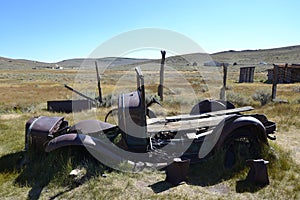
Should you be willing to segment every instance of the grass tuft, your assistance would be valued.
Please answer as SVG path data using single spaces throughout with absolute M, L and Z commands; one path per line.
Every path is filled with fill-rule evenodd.
M 260 105 L 263 106 L 267 104 L 267 103 L 271 101 L 271 95 L 268 91 L 262 90 L 259 90 L 255 91 L 255 92 L 252 97 L 254 99 L 252 100 L 258 101 L 262 104 Z
M 251 104 L 250 99 L 250 98 L 246 96 L 239 93 L 232 92 L 228 92 L 226 96 L 227 100 L 231 102 L 235 105 L 239 107 L 240 106 L 247 106 Z

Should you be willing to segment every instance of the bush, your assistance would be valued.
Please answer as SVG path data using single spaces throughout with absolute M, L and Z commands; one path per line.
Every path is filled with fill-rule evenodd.
M 298 87 L 294 87 L 293 90 L 295 92 L 300 92 L 300 86 L 296 86 Z
M 116 103 L 116 100 L 112 98 L 112 95 L 111 94 L 104 96 L 102 99 L 102 107 L 110 107 Z
M 204 93 L 208 91 L 208 86 L 207 85 L 204 85 L 200 86 L 200 90 L 203 94 Z
M 250 105 L 250 99 L 248 97 L 244 96 L 239 93 L 228 92 L 226 95 L 227 100 L 234 104 L 234 105 L 239 106 L 245 106 Z
M 295 100 L 296 104 L 300 104 L 300 99 L 297 99 Z
M 253 100 L 258 101 L 260 101 L 261 105 L 261 106 L 265 105 L 269 102 L 271 101 L 271 94 L 269 92 L 262 90 L 257 90 L 253 95 L 253 97 L 252 95 Z

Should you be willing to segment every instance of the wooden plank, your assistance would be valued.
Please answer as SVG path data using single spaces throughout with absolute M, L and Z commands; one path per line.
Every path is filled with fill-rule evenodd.
M 147 125 L 155 124 L 159 124 L 166 123 L 166 122 L 165 118 L 149 118 L 151 119 L 147 119 Z
M 194 129 L 208 127 L 213 127 L 217 125 L 227 117 L 231 117 L 233 115 L 223 115 L 221 116 L 216 116 L 208 118 L 198 119 L 188 120 L 184 121 L 180 121 L 170 122 L 162 124 L 151 124 L 147 126 L 147 130 L 148 134 L 155 134 L 159 132 L 173 131 L 177 131 L 188 132 L 188 131 L 192 132 L 196 130 Z
M 212 134 L 213 130 L 209 130 L 209 131 L 202 133 L 198 134 L 194 133 L 188 133 L 186 134 L 187 138 L 192 140 L 197 139 L 201 137 L 208 136 L 206 135 Z
M 166 117 L 166 120 L 167 122 L 172 121 L 189 120 L 201 118 L 205 118 L 213 116 L 217 116 L 222 115 L 231 114 L 248 111 L 253 110 L 254 108 L 250 106 L 245 106 L 247 107 L 242 107 L 238 108 L 223 110 L 215 111 L 202 114 L 196 115 L 190 115 L 188 114 L 184 115 L 180 115 L 168 117 Z

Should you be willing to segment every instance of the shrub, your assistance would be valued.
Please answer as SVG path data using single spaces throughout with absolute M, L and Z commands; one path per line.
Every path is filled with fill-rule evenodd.
M 102 99 L 102 106 L 105 107 L 110 107 L 114 104 L 117 102 L 113 102 L 117 100 L 113 99 L 111 94 L 108 95 L 104 96 Z
M 300 92 L 300 86 L 296 86 L 298 87 L 294 87 L 293 90 L 295 92 Z
M 208 86 L 207 85 L 204 85 L 200 86 L 200 90 L 203 94 L 204 93 L 208 91 Z
M 252 95 L 253 100 L 258 101 L 260 101 L 261 105 L 261 106 L 265 105 L 269 102 L 271 101 L 271 94 L 269 92 L 262 90 L 257 90 L 253 95 L 253 97 Z
M 245 106 L 250 105 L 250 99 L 247 97 L 240 94 L 241 93 L 228 92 L 226 95 L 227 100 L 234 104 L 238 106 Z
M 296 104 L 300 104 L 300 99 L 297 99 L 295 100 Z

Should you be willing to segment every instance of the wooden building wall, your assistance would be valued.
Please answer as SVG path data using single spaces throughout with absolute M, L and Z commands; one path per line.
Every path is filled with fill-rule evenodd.
M 252 83 L 254 78 L 254 73 L 255 67 L 241 67 L 240 70 L 239 83 L 248 82 L 248 83 Z
M 278 83 L 291 83 L 300 82 L 300 65 L 296 64 L 291 64 L 293 65 L 279 65 L 278 68 Z M 272 83 L 273 81 L 273 77 L 274 69 L 269 69 L 268 72 L 268 82 Z

